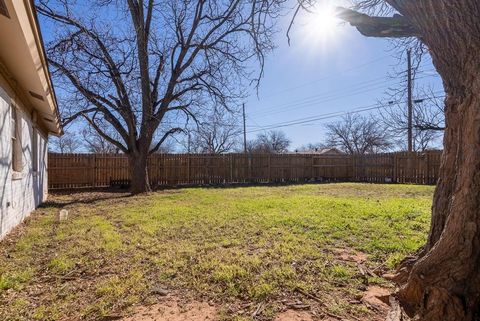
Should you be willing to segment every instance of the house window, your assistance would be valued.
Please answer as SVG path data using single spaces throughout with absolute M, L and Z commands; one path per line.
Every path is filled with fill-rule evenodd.
M 32 130 L 32 161 L 32 170 L 33 172 L 37 172 L 38 170 L 38 135 L 37 131 L 35 127 L 33 127 Z
M 12 167 L 13 171 L 22 172 L 22 159 L 21 154 L 22 156 L 21 137 L 21 125 L 20 120 L 18 117 L 18 112 L 16 108 L 12 105 L 11 112 L 11 118 L 12 140 Z

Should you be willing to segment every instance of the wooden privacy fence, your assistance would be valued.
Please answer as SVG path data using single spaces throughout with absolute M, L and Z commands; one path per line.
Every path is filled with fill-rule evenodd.
M 397 153 L 362 155 L 277 154 L 232 154 L 216 155 L 194 154 L 156 154 L 149 157 L 148 171 L 151 184 L 156 187 L 163 186 L 250 183 L 269 183 L 319 181 L 347 181 L 383 183 L 387 182 L 425 184 L 435 184 L 438 176 L 441 152 L 431 151 L 424 153 Z M 130 179 L 127 156 L 120 154 L 65 154 L 49 153 L 48 169 L 49 187 L 53 189 L 87 188 L 106 187 L 121 183 L 128 184 Z

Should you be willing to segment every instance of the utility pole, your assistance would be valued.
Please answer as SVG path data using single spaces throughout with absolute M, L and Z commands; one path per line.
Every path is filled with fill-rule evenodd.
M 246 155 L 247 151 L 247 147 L 246 132 L 246 118 L 245 109 L 245 105 L 244 102 L 242 106 L 243 112 L 243 130 L 244 148 L 244 152 Z
M 412 152 L 413 150 L 413 111 L 412 88 L 412 70 L 411 53 L 411 49 L 407 49 L 408 71 L 408 78 L 407 82 L 408 90 L 408 141 L 408 152 Z

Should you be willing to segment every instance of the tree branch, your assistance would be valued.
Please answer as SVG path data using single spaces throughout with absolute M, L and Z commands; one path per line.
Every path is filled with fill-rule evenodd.
M 115 110 L 115 105 L 107 99 L 89 90 L 83 86 L 78 78 L 71 71 L 66 68 L 61 64 L 53 60 L 49 59 L 49 63 L 59 70 L 70 80 L 72 84 L 89 102 L 95 106 L 97 110 L 102 112 L 105 115 L 105 119 L 111 124 L 112 124 L 125 141 L 128 142 L 130 137 L 125 129 L 120 122 L 111 112 L 108 108 L 102 104 L 105 104 Z M 85 116 L 85 112 L 81 113 L 77 113 L 76 116 Z
M 97 131 L 99 135 L 109 142 L 117 147 L 125 153 L 128 153 L 128 149 L 122 144 L 118 141 L 112 138 L 108 135 L 95 123 L 95 119 L 96 115 L 95 115 L 91 118 L 90 118 L 85 114 L 82 115 L 91 126 Z
M 91 112 L 98 111 L 98 107 L 94 107 L 89 109 L 83 110 L 80 111 L 63 119 L 62 120 L 62 126 L 64 127 L 66 126 L 73 121 L 84 114 L 87 114 Z
M 396 14 L 392 17 L 385 17 L 371 16 L 346 8 L 338 7 L 336 11 L 339 18 L 349 23 L 356 28 L 363 35 L 369 37 L 389 37 L 393 38 L 416 37 L 420 37 L 420 34 L 409 21 L 406 17 Z
M 161 146 L 166 139 L 171 135 L 178 132 L 182 132 L 185 131 L 181 128 L 173 128 L 166 132 L 159 141 L 149 152 L 149 154 L 152 154 L 156 152 Z
M 415 125 L 414 127 L 419 130 L 423 131 L 428 130 L 440 131 L 444 131 L 446 129 L 444 126 L 440 126 L 431 124 L 423 124 L 419 125 Z

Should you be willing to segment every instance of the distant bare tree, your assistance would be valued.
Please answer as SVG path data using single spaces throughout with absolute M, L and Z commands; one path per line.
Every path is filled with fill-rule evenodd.
M 88 152 L 93 153 L 119 153 L 119 148 L 114 145 L 107 140 L 96 131 L 89 126 L 85 127 L 81 132 L 83 139 L 83 144 Z M 113 132 L 110 136 L 115 137 Z
M 443 98 L 436 95 L 430 90 L 420 89 L 416 96 L 422 98 L 414 99 L 413 118 L 413 151 L 424 151 L 428 149 L 433 148 L 435 143 L 441 138 L 445 129 L 445 118 Z M 406 104 L 402 103 L 396 103 L 390 105 L 380 112 L 380 119 L 395 139 L 398 145 L 401 149 L 406 150 L 407 143 L 408 123 L 408 112 Z M 392 101 L 401 101 L 401 99 L 396 99 L 392 96 Z
M 37 8 L 39 13 L 57 28 L 53 31 L 54 39 L 48 45 L 48 58 L 56 79 L 76 101 L 63 115 L 64 124 L 81 117 L 106 140 L 128 155 L 132 182 L 132 193 L 140 193 L 150 190 L 147 168 L 147 156 L 157 151 L 169 136 L 182 130 L 184 126 L 178 122 L 196 118 L 208 101 L 227 109 L 243 96 L 243 85 L 259 79 L 263 73 L 264 54 L 274 47 L 273 40 L 275 21 L 285 0 L 166 0 L 133 0 L 119 1 L 109 0 L 81 2 L 65 0 L 39 0 Z M 256 60 L 260 67 L 256 75 L 251 72 Z M 166 118 L 178 120 L 173 124 L 166 122 Z M 110 132 L 115 132 L 117 137 L 111 137 Z
M 200 124 L 194 129 L 189 132 L 189 140 L 187 143 L 187 150 L 190 152 L 199 153 L 220 154 L 233 151 L 238 144 L 242 131 L 238 123 L 237 117 L 229 113 L 214 111 L 212 116 Z
M 283 153 L 287 152 L 291 142 L 284 132 L 279 130 L 273 130 L 257 135 L 256 140 L 250 141 L 247 145 L 247 150 L 252 153 Z
M 432 131 L 443 133 L 446 127 L 445 122 L 445 105 L 443 99 L 435 98 L 431 99 L 427 97 L 427 99 L 423 99 L 418 101 L 417 106 L 414 111 L 414 128 L 415 128 L 421 131 Z
M 339 121 L 331 123 L 326 125 L 327 135 L 326 146 L 335 147 L 349 154 L 364 154 L 382 152 L 388 150 L 392 145 L 391 139 L 384 127 L 380 125 L 375 119 L 357 114 L 348 114 Z
M 75 132 L 65 131 L 63 135 L 59 137 L 55 137 L 50 140 L 50 145 L 49 149 L 52 151 L 62 153 L 74 153 L 79 151 L 82 147 L 81 138 Z
M 330 147 L 324 143 L 318 142 L 320 143 L 309 143 L 301 146 L 294 151 L 303 152 L 314 152 Z

